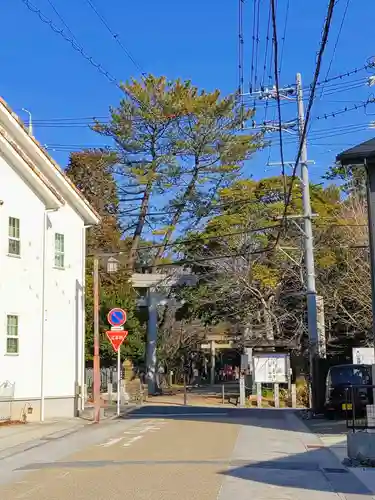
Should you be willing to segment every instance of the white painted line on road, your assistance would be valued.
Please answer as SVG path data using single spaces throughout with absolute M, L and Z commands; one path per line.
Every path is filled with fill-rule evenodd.
M 143 436 L 137 436 L 133 437 L 128 443 L 123 444 L 124 447 L 132 446 L 130 445 L 132 444 L 136 441 L 140 439 L 142 439 Z
M 68 471 L 66 471 L 62 473 L 57 476 L 57 478 L 63 478 L 69 475 L 71 473 Z
M 118 437 L 120 438 L 114 438 L 110 440 L 105 443 L 100 444 L 99 446 L 104 447 L 109 447 L 113 445 L 118 443 L 119 442 L 124 438 L 122 437 Z

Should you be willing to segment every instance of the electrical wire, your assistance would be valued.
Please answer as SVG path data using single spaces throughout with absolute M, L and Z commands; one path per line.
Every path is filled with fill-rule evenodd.
M 241 128 L 243 128 L 244 108 L 244 46 L 243 23 L 243 10 L 244 0 L 239 0 L 239 4 L 238 7 L 239 11 L 238 28 L 238 55 L 239 59 L 238 64 L 238 92 L 240 97 L 241 113 Z
M 311 111 L 314 101 L 317 84 L 321 68 L 323 57 L 328 40 L 335 4 L 335 0 L 329 0 L 321 41 L 316 63 L 316 67 L 313 82 L 311 88 L 310 96 L 306 112 L 306 115 L 299 145 L 298 151 L 293 170 L 289 189 L 283 215 L 283 220 L 286 220 L 288 208 L 291 201 L 293 187 L 296 176 L 298 166 L 306 138 Z M 276 249 L 281 236 L 281 231 L 279 231 L 274 246 Z
M 375 98 L 369 98 L 364 102 L 360 104 L 352 106 L 353 107 L 346 107 L 342 109 L 333 112 L 327 113 L 323 115 L 317 116 L 313 119 L 318 120 L 327 119 L 331 117 L 335 117 L 344 113 L 356 110 L 363 108 L 366 108 L 369 104 L 373 104 L 375 102 Z
M 273 41 L 274 63 L 274 74 L 276 90 L 277 107 L 278 117 L 279 141 L 280 152 L 280 156 L 282 167 L 282 173 L 284 189 L 284 202 L 286 205 L 287 199 L 287 190 L 284 159 L 283 145 L 282 122 L 282 118 L 280 102 L 279 75 L 278 48 L 277 28 L 275 0 L 271 0 L 271 10 L 273 33 Z
M 258 80 L 258 64 L 259 48 L 260 38 L 259 34 L 260 26 L 260 0 L 258 0 L 257 4 L 257 8 L 256 29 L 256 34 L 255 61 L 255 69 L 254 84 L 254 88 L 257 88 Z
M 263 72 L 261 83 L 261 87 L 264 87 L 264 83 L 267 69 L 267 59 L 269 46 L 270 38 L 271 18 L 271 6 L 269 3 L 269 9 L 267 27 L 266 38 L 264 55 Z M 266 103 L 267 105 L 267 100 Z
M 350 3 L 350 0 L 346 0 L 346 4 L 343 15 L 342 19 L 337 36 L 334 46 L 332 54 L 328 67 L 324 81 L 321 87 L 320 98 L 321 99 L 322 98 L 324 93 L 325 84 L 324 82 L 328 81 L 329 76 L 336 53 L 342 32 L 345 22 Z
M 275 229 L 280 227 L 280 223 L 276 224 L 268 225 L 262 227 L 252 228 L 246 230 L 236 231 L 225 233 L 218 235 L 209 235 L 201 237 L 194 238 L 194 237 L 177 240 L 173 242 L 165 244 L 161 243 L 153 243 L 149 245 L 140 246 L 138 250 L 143 250 L 148 249 L 168 247 L 169 248 L 173 247 L 177 247 L 187 243 L 201 243 L 207 241 L 213 241 L 234 236 L 244 235 L 251 233 L 262 232 Z
M 100 13 L 98 9 L 91 0 L 86 0 L 86 2 L 97 16 L 121 49 L 126 56 L 140 72 L 144 77 L 146 74 L 127 48 L 123 44 L 118 34 L 115 33 L 112 29 L 104 16 Z
M 79 45 L 80 45 L 77 39 L 74 34 L 69 27 L 62 16 L 57 9 L 53 3 L 52 0 L 47 0 L 49 4 L 57 16 L 60 20 L 63 25 L 67 30 L 70 34 L 72 38 L 78 46 Z
M 282 43 L 280 59 L 279 70 L 279 75 L 281 75 L 283 59 L 285 44 L 287 29 L 289 13 L 290 5 L 290 0 L 287 0 L 286 10 L 284 26 L 284 30 L 282 39 Z
M 101 74 L 106 77 L 109 82 L 114 85 L 138 104 L 140 108 L 153 114 L 152 109 L 145 105 L 130 92 L 129 92 L 125 86 L 121 85 L 115 77 L 99 63 L 94 60 L 84 49 L 81 45 L 76 42 L 76 37 L 67 35 L 64 30 L 56 27 L 52 20 L 45 16 L 42 11 L 38 8 L 29 0 L 19 0 L 32 12 L 37 15 L 40 20 L 51 28 L 55 33 L 59 35 L 72 46 L 72 48 L 76 51 L 95 68 Z M 175 117 L 165 117 L 168 119 Z
M 317 83 L 318 86 L 323 85 L 330 82 L 348 77 L 352 75 L 375 67 L 375 62 L 373 58 L 369 58 L 369 62 L 365 64 L 365 65 L 358 68 L 356 68 L 334 76 L 329 78 L 326 78 L 318 82 Z M 311 88 L 312 83 L 308 86 Z M 305 86 L 304 89 L 305 91 Z
M 331 127 L 309 132 L 309 138 L 313 139 L 317 138 L 323 134 L 323 137 L 332 136 L 332 137 L 340 135 L 340 132 L 347 131 L 352 131 L 363 130 L 368 129 L 369 123 L 361 123 L 357 124 L 352 124 L 342 125 L 335 127 Z M 60 148 L 64 150 L 76 149 L 81 150 L 99 149 L 109 150 L 114 152 L 117 150 L 110 147 L 112 146 L 101 144 L 70 144 L 52 143 L 48 143 L 46 146 L 51 149 L 58 149 Z M 289 137 L 282 141 L 287 144 L 291 144 L 299 141 L 297 134 L 294 138 Z
M 256 33 L 256 12 L 257 0 L 252 0 L 253 2 L 253 14 L 252 25 L 253 29 L 252 38 L 251 62 L 250 78 L 249 87 L 249 92 L 252 93 L 255 89 L 253 85 L 254 83 L 254 63 L 255 59 Z
M 107 78 L 108 81 L 113 84 L 120 88 L 119 84 L 114 76 L 102 66 L 102 64 L 96 62 L 92 57 L 87 54 L 81 45 L 76 42 L 76 38 L 74 36 L 69 36 L 61 29 L 57 28 L 55 24 L 47 17 L 43 14 L 41 10 L 31 3 L 30 0 L 21 0 L 30 11 L 37 15 L 42 22 L 50 27 L 55 33 L 59 35 L 72 46 L 74 50 L 81 54 L 82 57 L 88 61 L 91 65 L 97 69 L 97 71 Z

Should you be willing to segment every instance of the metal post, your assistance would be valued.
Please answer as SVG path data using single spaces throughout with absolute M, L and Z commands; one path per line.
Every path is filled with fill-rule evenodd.
M 301 166 L 302 195 L 303 205 L 304 227 L 304 238 L 306 281 L 307 307 L 308 317 L 308 328 L 310 347 L 310 373 L 313 395 L 312 405 L 314 410 L 317 404 L 316 389 L 315 363 L 317 355 L 319 354 L 318 349 L 319 344 L 317 318 L 317 304 L 315 278 L 313 237 L 312 228 L 312 215 L 309 184 L 306 137 L 302 144 L 301 156 L 300 160 Z M 299 134 L 301 140 L 305 122 L 301 74 L 298 73 L 296 78 L 298 114 Z
M 222 403 L 224 406 L 225 402 L 225 387 L 223 383 L 222 385 Z
M 94 367 L 93 382 L 94 404 L 94 422 L 99 424 L 100 418 L 100 367 L 99 346 L 100 342 L 99 333 L 99 257 L 95 255 L 93 265 L 93 283 L 94 305 Z
M 112 382 L 109 382 L 108 385 L 108 398 L 109 406 L 111 406 L 113 401 L 113 386 Z
M 274 407 L 276 408 L 280 408 L 280 398 L 279 385 L 278 383 L 274 383 Z
M 156 300 L 154 292 L 151 288 L 148 291 L 148 322 L 147 333 L 148 331 L 147 340 L 147 374 L 148 390 L 149 394 L 155 394 L 156 390 L 156 359 L 157 337 L 157 313 Z
M 241 408 L 245 407 L 245 379 L 244 372 L 241 371 L 239 382 L 240 398 L 240 406 Z
M 256 383 L 257 399 L 257 407 L 260 408 L 262 407 L 262 387 L 261 383 Z
M 184 404 L 186 407 L 187 403 L 187 386 L 186 377 L 186 373 L 184 373 Z
M 210 379 L 210 383 L 213 385 L 215 382 L 215 366 L 216 358 L 215 345 L 215 341 L 211 341 L 210 343 L 211 361 Z
M 121 363 L 120 348 L 118 349 L 117 358 L 117 416 L 120 416 L 120 410 L 121 390 Z

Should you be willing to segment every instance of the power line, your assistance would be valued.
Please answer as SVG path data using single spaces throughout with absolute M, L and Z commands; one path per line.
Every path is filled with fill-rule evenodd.
M 87 3 L 97 16 L 105 27 L 126 56 L 140 72 L 144 77 L 146 74 L 127 48 L 125 47 L 120 38 L 119 35 L 114 32 L 105 18 L 99 11 L 98 9 L 91 0 L 86 0 Z
M 369 98 L 364 102 L 360 104 L 352 106 L 353 107 L 346 107 L 342 109 L 322 115 L 315 117 L 316 120 L 329 119 L 327 118 L 333 117 L 333 118 L 341 114 L 352 111 L 357 110 L 362 108 L 366 108 L 369 104 L 371 104 L 375 102 L 375 98 Z
M 59 35 L 72 46 L 73 49 L 79 53 L 100 73 L 108 79 L 110 83 L 114 84 L 120 88 L 120 87 L 115 77 L 108 71 L 101 64 L 96 62 L 92 57 L 87 54 L 81 45 L 76 42 L 75 36 L 69 36 L 65 33 L 63 29 L 57 28 L 53 22 L 43 14 L 41 10 L 31 3 L 30 0 L 21 0 L 26 6 L 30 11 L 37 15 L 42 22 L 50 27 L 55 33 Z
M 174 242 L 165 244 L 159 243 L 148 245 L 140 246 L 138 251 L 150 249 L 154 248 L 173 247 L 177 247 L 182 245 L 186 243 L 199 243 L 199 242 L 220 240 L 222 238 L 227 238 L 233 236 L 245 235 L 250 233 L 254 233 L 258 232 L 271 230 L 280 227 L 280 224 L 273 224 L 255 228 L 244 230 L 225 233 L 219 235 L 205 236 L 199 236 L 194 239 L 194 235 L 190 238 L 181 239 Z
M 51 28 L 55 33 L 59 35 L 72 46 L 72 48 L 76 51 L 93 66 L 104 76 L 106 77 L 109 82 L 113 84 L 137 103 L 141 109 L 146 110 L 153 114 L 152 109 L 147 106 L 138 99 L 127 90 L 126 86 L 122 86 L 113 75 L 102 66 L 102 64 L 98 63 L 90 56 L 86 52 L 82 46 L 78 44 L 74 35 L 68 36 L 63 29 L 59 29 L 52 21 L 42 13 L 41 9 L 38 8 L 28 0 L 21 0 L 31 12 L 37 15 L 40 20 Z M 165 117 L 168 119 L 175 117 Z M 71 30 L 69 30 L 70 34 Z
M 267 60 L 268 52 L 270 37 L 271 17 L 271 5 L 269 5 L 269 11 L 268 16 L 267 29 L 265 47 L 264 56 L 263 73 L 261 83 L 261 87 L 263 87 L 267 68 Z
M 290 4 L 290 0 L 287 0 L 286 12 L 285 16 L 284 31 L 282 39 L 282 44 L 280 60 L 279 69 L 279 73 L 281 76 L 282 65 L 286 38 L 287 28 L 289 13 Z
M 243 10 L 244 0 L 239 0 L 238 9 L 239 9 L 238 16 L 239 16 L 238 21 L 238 55 L 239 59 L 238 66 L 238 90 L 240 95 L 241 103 L 241 107 L 243 110 L 244 100 L 243 96 L 244 92 L 244 46 L 243 23 Z
M 250 83 L 249 88 L 249 92 L 252 93 L 254 88 L 254 64 L 255 58 L 256 36 L 256 12 L 257 0 L 252 0 L 253 2 L 253 19 L 252 28 L 253 26 L 252 41 L 251 62 Z
M 280 157 L 282 165 L 282 173 L 284 185 L 284 204 L 287 200 L 287 192 L 285 171 L 284 156 L 283 147 L 282 124 L 282 119 L 280 101 L 279 76 L 278 48 L 277 30 L 276 15 L 276 11 L 275 0 L 271 0 L 271 9 L 273 32 L 273 38 L 274 60 L 274 74 L 276 90 L 277 109 L 278 115 L 278 123 L 279 135 L 280 145 L 279 143 L 280 151 Z
M 368 62 L 364 65 L 345 72 L 339 74 L 329 78 L 326 78 L 318 82 L 317 81 L 317 85 L 323 85 L 330 82 L 348 77 L 354 74 L 356 74 L 362 71 L 366 71 L 371 68 L 374 68 L 375 64 L 373 58 L 369 58 Z M 308 86 L 311 88 L 312 83 Z
M 308 104 L 306 114 L 304 125 L 301 136 L 297 155 L 293 171 L 288 194 L 284 209 L 283 218 L 284 220 L 286 218 L 288 209 L 291 199 L 293 186 L 296 176 L 297 168 L 299 164 L 306 137 L 311 111 L 314 101 L 317 84 L 321 68 L 323 57 L 327 43 L 331 25 L 333 13 L 335 5 L 335 0 L 329 0 L 326 17 L 324 25 L 320 47 L 317 58 L 316 67 Z M 281 231 L 279 231 L 276 240 L 275 247 L 276 247 L 281 236 Z
M 334 59 L 338 46 L 347 14 L 350 2 L 350 0 L 347 0 L 342 19 L 339 29 L 334 47 L 330 61 L 327 71 L 325 79 L 326 82 L 328 79 L 329 75 Z M 320 98 L 322 98 L 324 93 L 325 83 L 324 81 L 321 88 Z
M 80 45 L 77 39 L 74 34 L 69 27 L 62 16 L 57 9 L 53 3 L 52 0 L 47 0 L 49 4 L 53 10 L 60 20 L 63 25 L 68 31 L 71 35 L 72 39 L 78 44 L 76 45 Z
M 257 88 L 258 78 L 258 64 L 259 48 L 260 36 L 259 38 L 260 22 L 260 0 L 258 0 L 257 7 L 256 28 L 256 37 L 255 44 L 256 42 L 255 53 L 255 72 L 254 83 L 254 87 Z
M 322 134 L 322 138 L 331 136 L 332 137 L 341 135 L 341 132 L 346 131 L 351 131 L 364 130 L 369 127 L 369 123 L 365 122 L 366 123 L 357 123 L 344 125 L 340 125 L 336 127 L 332 127 L 320 129 L 309 132 L 309 138 L 314 139 L 319 138 Z M 46 146 L 51 149 L 57 149 L 61 148 L 66 150 L 73 149 L 85 150 L 86 149 L 102 149 L 111 151 L 115 152 L 118 150 L 108 145 L 102 144 L 70 144 L 52 143 L 48 143 Z M 282 141 L 288 144 L 295 143 L 298 139 L 297 134 L 294 138 L 290 136 Z M 359 105 L 354 109 L 361 109 L 359 108 L 364 105 Z M 350 111 L 349 109 L 346 111 Z

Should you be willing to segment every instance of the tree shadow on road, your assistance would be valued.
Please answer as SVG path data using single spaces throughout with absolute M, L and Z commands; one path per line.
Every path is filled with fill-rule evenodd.
M 350 470 L 343 466 L 335 455 L 319 441 L 317 434 L 340 434 L 347 429 L 341 423 L 328 421 L 307 427 L 308 422 L 295 417 L 297 411 L 285 409 L 246 409 L 199 406 L 152 406 L 141 407 L 128 416 L 133 419 L 142 418 L 161 418 L 165 420 L 184 420 L 198 422 L 214 422 L 241 425 L 240 431 L 245 433 L 242 440 L 240 433 L 236 446 L 242 448 L 234 451 L 229 467 L 220 473 L 227 478 L 223 486 L 230 488 L 230 494 L 244 486 L 244 481 L 251 483 L 251 492 L 256 491 L 259 483 L 259 495 L 264 494 L 264 484 L 270 486 L 270 497 L 278 498 L 277 491 L 271 487 L 281 487 L 314 492 L 337 492 L 346 495 L 362 495 L 371 496 L 371 493 Z M 301 453 L 294 453 L 291 446 L 288 451 L 288 441 L 286 437 L 284 450 L 284 442 L 273 448 L 272 458 L 262 448 L 262 441 L 254 442 L 253 446 L 259 446 L 259 460 L 250 460 L 246 448 L 252 446 L 251 439 L 256 433 L 251 432 L 251 428 L 270 429 L 269 438 L 270 442 L 279 438 L 278 430 L 300 433 L 309 444 L 304 444 L 306 451 Z M 302 446 L 300 438 L 296 436 L 296 441 Z M 319 500 L 325 498 L 320 493 Z M 342 442 L 345 443 L 345 435 Z
M 297 489 L 303 490 L 308 494 L 306 490 L 321 492 L 334 492 L 344 494 L 372 496 L 372 494 L 364 484 L 349 470 L 342 466 L 336 458 L 326 449 L 320 449 L 292 455 L 275 459 L 262 461 L 249 461 L 238 466 L 234 460 L 226 471 L 220 473 L 227 477 L 227 487 L 236 487 L 240 488 L 244 481 L 251 483 L 251 491 L 256 492 L 257 488 L 256 484 L 259 483 L 259 490 L 264 489 L 264 484 L 268 485 L 274 498 L 278 498 L 278 493 L 275 487 Z

